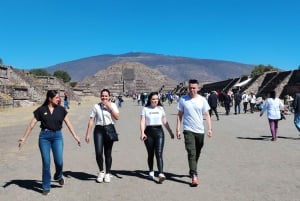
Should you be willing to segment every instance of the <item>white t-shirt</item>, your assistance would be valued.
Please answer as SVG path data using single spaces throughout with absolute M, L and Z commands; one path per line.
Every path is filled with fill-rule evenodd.
M 101 109 L 99 104 L 95 104 L 93 109 L 90 115 L 90 117 L 95 117 L 96 126 L 97 125 L 103 125 L 114 124 L 114 122 L 112 118 L 111 113 L 105 108 L 103 108 L 103 116 L 102 113 L 102 109 Z M 111 103 L 112 108 L 116 113 L 120 113 L 119 112 L 117 105 L 115 103 Z M 106 121 L 103 121 L 103 117 L 104 115 L 104 120 Z
M 145 107 L 142 109 L 141 116 L 145 116 L 145 124 L 146 126 L 155 125 L 162 125 L 162 118 L 165 117 L 165 112 L 162 106 L 158 106 L 153 108 L 149 106 L 150 107 Z
M 242 101 L 244 102 L 248 102 L 248 95 L 247 94 L 243 94 L 242 97 Z
M 184 95 L 186 96 L 181 97 L 178 104 L 177 109 L 183 113 L 182 119 L 183 123 L 183 130 L 191 131 L 195 133 L 204 133 L 203 114 L 203 113 L 207 112 L 210 108 L 209 104 L 205 98 L 199 95 L 194 98 L 192 98 L 188 95 Z
M 266 110 L 267 112 L 268 119 L 274 119 L 272 120 L 280 119 L 281 116 L 280 111 L 281 110 L 285 107 L 279 98 L 272 99 L 274 98 L 267 98 L 266 102 L 265 103 L 261 112 L 262 115 Z
M 250 103 L 251 103 L 255 104 L 256 102 L 256 96 L 253 94 L 254 95 L 250 95 Z

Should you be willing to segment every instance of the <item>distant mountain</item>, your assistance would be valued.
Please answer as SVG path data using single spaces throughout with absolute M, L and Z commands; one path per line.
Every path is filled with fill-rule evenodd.
M 47 67 L 46 70 L 50 73 L 60 70 L 67 71 L 72 78 L 72 81 L 80 81 L 87 77 L 95 74 L 100 70 L 107 68 L 107 67 L 119 62 L 138 62 L 159 71 L 163 74 L 176 81 L 181 82 L 192 78 L 201 81 L 219 81 L 231 78 L 239 77 L 242 75 L 246 75 L 250 74 L 254 66 L 235 62 L 207 59 L 198 59 L 185 57 L 164 55 L 149 53 L 125 53 L 127 54 L 113 55 L 108 54 L 89 57 L 62 63 Z

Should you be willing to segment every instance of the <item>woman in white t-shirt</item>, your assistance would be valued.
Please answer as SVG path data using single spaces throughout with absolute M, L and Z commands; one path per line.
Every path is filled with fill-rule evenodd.
M 145 144 L 148 154 L 149 178 L 153 180 L 154 176 L 153 166 L 154 154 L 156 158 L 159 175 L 159 183 L 162 183 L 166 178 L 163 172 L 163 159 L 164 137 L 164 133 L 162 125 L 167 129 L 172 139 L 174 139 L 174 135 L 167 121 L 165 112 L 163 107 L 161 103 L 157 92 L 153 92 L 149 94 L 147 103 L 143 108 L 141 113 L 140 128 L 140 138 Z
M 265 111 L 267 111 L 267 115 L 271 132 L 272 136 L 272 141 L 276 141 L 277 139 L 278 122 L 281 118 L 281 110 L 285 109 L 283 104 L 279 98 L 276 98 L 276 94 L 275 91 L 271 91 L 270 93 L 270 97 L 266 100 L 262 110 L 261 109 L 260 116 L 262 116 Z
M 96 180 L 98 183 L 104 182 L 109 183 L 111 180 L 112 153 L 113 142 L 105 134 L 107 129 L 114 129 L 114 121 L 119 119 L 119 112 L 118 108 L 116 104 L 110 101 L 111 95 L 109 89 L 103 89 L 100 93 L 101 102 L 94 105 L 88 122 L 88 126 L 86 132 L 85 140 L 88 144 L 90 141 L 90 135 L 93 125 L 95 124 L 93 135 L 95 151 L 96 159 L 97 164 L 100 171 Z M 105 163 L 105 172 L 104 169 L 104 161 Z M 105 158 L 103 160 L 103 152 Z

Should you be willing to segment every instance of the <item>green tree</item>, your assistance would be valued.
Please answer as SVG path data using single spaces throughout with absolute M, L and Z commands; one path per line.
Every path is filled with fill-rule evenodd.
M 53 75 L 54 76 L 63 80 L 65 83 L 70 81 L 71 79 L 70 75 L 65 71 L 59 70 L 57 71 L 55 71 Z
M 255 76 L 261 74 L 262 74 L 269 71 L 278 71 L 279 69 L 273 67 L 273 66 L 270 65 L 266 66 L 261 64 L 257 66 L 252 70 L 251 75 L 251 76 Z
M 3 61 L 0 57 L 0 64 L 3 64 Z
M 44 69 L 33 69 L 29 71 L 30 73 L 31 74 L 37 76 L 50 76 L 50 74 Z

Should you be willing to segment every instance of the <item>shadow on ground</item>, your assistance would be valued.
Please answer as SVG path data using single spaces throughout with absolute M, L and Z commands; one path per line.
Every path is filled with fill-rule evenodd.
M 124 175 L 127 176 L 133 176 L 138 178 L 152 180 L 148 175 L 148 171 L 142 170 L 127 171 L 125 170 L 113 170 L 111 173 L 117 178 L 122 179 Z M 179 175 L 171 173 L 165 172 L 164 173 L 165 175 L 167 180 L 177 182 L 187 184 L 191 184 L 181 179 L 183 178 L 190 177 L 187 175 Z M 158 180 L 154 180 L 155 183 L 158 183 Z
M 38 180 L 22 180 L 14 179 L 16 180 L 12 180 L 3 185 L 3 188 L 6 188 L 10 186 L 11 185 L 16 185 L 20 187 L 25 189 L 34 191 L 40 193 L 42 193 L 43 192 L 42 187 L 42 181 Z M 59 188 L 62 186 L 51 184 L 51 188 Z
M 259 137 L 237 137 L 237 139 L 240 139 L 253 140 L 270 141 L 271 141 L 272 137 L 270 136 L 261 136 Z M 300 140 L 300 137 L 290 137 L 278 136 L 277 138 L 281 139 L 296 140 Z

